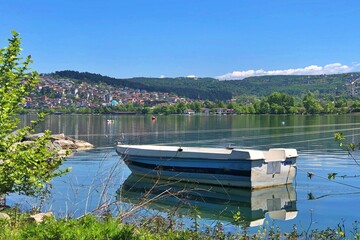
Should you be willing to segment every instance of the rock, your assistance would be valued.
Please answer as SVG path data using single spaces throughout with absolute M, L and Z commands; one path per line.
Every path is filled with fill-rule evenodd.
M 47 149 L 50 151 L 58 151 L 62 150 L 62 146 L 61 148 L 60 144 L 51 142 L 48 142 L 46 145 Z
M 69 156 L 69 154 L 67 150 L 66 149 L 62 149 L 58 151 L 57 154 L 58 157 L 65 157 Z
M 23 141 L 21 142 L 17 142 L 11 145 L 10 149 L 13 151 L 15 151 L 17 146 L 20 145 L 30 145 L 34 143 L 34 141 Z
M 75 144 L 77 149 L 87 149 L 92 148 L 95 146 L 85 141 L 81 140 L 75 140 Z
M 59 144 L 57 145 L 61 146 L 62 149 L 76 149 L 76 146 L 74 142 L 70 140 L 60 139 L 61 140 L 56 140 L 54 141 L 54 145 Z
M 59 134 L 54 134 L 50 135 L 50 141 L 47 145 L 47 149 L 50 151 L 59 151 L 58 155 L 61 156 L 67 156 L 66 152 L 61 150 L 68 149 L 74 150 L 81 149 L 89 149 L 95 147 L 92 144 L 82 140 L 76 140 L 70 137 L 66 136 L 65 136 L 64 132 Z M 14 150 L 16 146 L 20 144 L 28 145 L 33 143 L 36 139 L 45 135 L 45 133 L 38 133 L 36 134 L 32 134 L 24 137 L 24 140 L 20 142 L 13 144 L 13 148 Z M 0 165 L 3 163 L 1 159 L 0 164 Z M 15 132 L 11 134 L 16 134 L 16 132 Z
M 59 140 L 66 139 L 64 133 L 60 133 L 62 134 L 52 134 L 50 137 L 52 141 L 57 140 Z
M 6 195 L 5 194 L 1 194 L 0 192 L 0 210 L 1 210 L 5 209 L 6 205 Z
M 68 136 L 65 136 L 65 139 L 68 140 L 74 141 L 76 140 Z
M 53 217 L 53 213 L 52 212 L 49 212 L 45 213 L 41 213 L 35 214 L 30 216 L 30 219 L 33 219 L 36 223 L 40 223 L 43 222 L 44 218 L 47 217 Z
M 3 219 L 10 220 L 10 216 L 8 214 L 4 213 L 0 213 L 0 219 Z
M 26 141 L 33 141 L 38 138 L 41 137 L 42 137 L 46 134 L 44 133 L 36 133 L 38 134 L 33 134 L 25 136 L 24 139 Z
M 11 137 L 16 136 L 20 133 L 18 132 L 20 131 L 16 130 L 12 132 L 3 139 L 7 140 Z

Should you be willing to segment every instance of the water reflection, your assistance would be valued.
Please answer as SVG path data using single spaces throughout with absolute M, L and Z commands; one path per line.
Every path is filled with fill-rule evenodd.
M 240 212 L 241 220 L 242 224 L 248 226 L 255 226 L 262 225 L 267 213 L 270 218 L 276 219 L 287 220 L 294 219 L 297 215 L 296 200 L 296 193 L 292 185 L 287 185 L 256 190 L 199 184 L 150 179 L 133 174 L 131 174 L 125 181 L 122 186 L 117 192 L 117 198 L 123 202 L 136 205 L 151 200 L 146 207 L 163 212 L 171 212 L 176 211 L 177 214 L 189 216 L 194 216 L 194 211 L 198 212 L 202 218 L 220 220 L 234 223 L 233 217 L 235 213 Z

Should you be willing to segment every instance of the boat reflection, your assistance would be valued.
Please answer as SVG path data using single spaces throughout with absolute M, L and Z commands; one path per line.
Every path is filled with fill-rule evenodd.
M 190 216 L 194 216 L 194 208 L 202 218 L 225 221 L 234 223 L 233 217 L 235 213 L 240 212 L 241 220 L 241 224 L 248 226 L 258 226 L 264 223 L 266 212 L 269 217 L 274 219 L 289 220 L 297 217 L 296 200 L 296 193 L 292 185 L 284 185 L 275 187 L 253 190 L 245 188 L 236 188 L 189 183 L 160 180 L 156 180 L 132 174 L 126 180 L 117 193 L 118 200 L 126 203 L 135 204 L 140 204 L 144 202 L 149 202 L 145 207 L 164 212 L 170 212 L 174 211 L 178 214 Z

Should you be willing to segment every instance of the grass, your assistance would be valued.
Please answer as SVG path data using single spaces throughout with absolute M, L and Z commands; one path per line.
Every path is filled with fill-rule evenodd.
M 298 232 L 296 226 L 289 232 L 282 232 L 278 227 L 266 225 L 259 228 L 257 232 L 250 234 L 244 226 L 239 225 L 239 230 L 235 233 L 228 233 L 224 231 L 222 223 L 218 221 L 215 226 L 209 227 L 203 231 L 198 230 L 195 220 L 193 229 L 181 229 L 182 224 L 177 224 L 172 215 L 170 213 L 167 218 L 162 216 L 148 217 L 143 217 L 139 222 L 133 223 L 126 223 L 116 217 L 108 216 L 99 217 L 92 215 L 86 215 L 79 219 L 56 219 L 52 217 L 47 217 L 39 224 L 30 220 L 30 213 L 22 213 L 16 208 L 6 210 L 10 216 L 10 220 L 0 219 L 0 240 L 7 239 L 18 240 L 29 239 L 44 240 L 81 239 L 85 240 L 98 239 L 168 239 L 227 239 L 231 240 L 236 239 L 360 239 L 360 234 L 357 221 L 354 224 L 350 236 L 346 236 L 341 224 L 334 228 L 328 228 L 324 230 L 315 229 L 310 232 Z

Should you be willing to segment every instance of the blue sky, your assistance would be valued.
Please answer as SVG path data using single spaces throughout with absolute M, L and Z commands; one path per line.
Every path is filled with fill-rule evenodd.
M 72 70 L 93 72 L 114 77 L 161 76 L 171 77 L 195 75 L 201 77 L 217 77 L 221 79 L 240 79 L 246 76 L 284 74 L 324 74 L 356 71 L 360 70 L 360 1 L 356 0 L 221 0 L 130 0 L 126 1 L 116 0 L 97 1 L 93 0 L 0 0 L 1 5 L 0 24 L 0 47 L 6 46 L 12 30 L 18 31 L 23 39 L 23 55 L 31 54 L 34 60 L 33 69 L 41 73 L 53 72 L 59 70 Z

